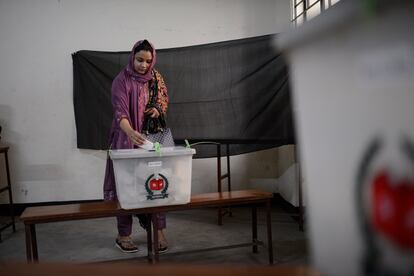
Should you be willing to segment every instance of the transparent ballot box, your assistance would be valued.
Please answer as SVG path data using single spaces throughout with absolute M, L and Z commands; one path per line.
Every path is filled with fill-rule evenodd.
M 184 204 L 189 203 L 191 194 L 191 185 L 192 157 L 196 150 L 183 147 L 170 147 L 168 148 L 162 148 L 160 152 L 150 151 L 142 149 L 130 149 L 112 150 L 108 153 L 113 162 L 117 194 L 121 208 L 126 209 L 131 209 L 158 206 Z
M 414 36 L 411 28 L 414 24 L 414 1 L 371 1 L 371 6 L 366 5 L 369 1 L 345 0 L 339 2 L 317 17 L 304 24 L 299 28 L 278 38 L 277 45 L 283 50 L 289 62 L 296 130 L 299 148 L 303 179 L 308 205 L 307 214 L 313 264 L 323 275 L 414 275 L 414 71 Z

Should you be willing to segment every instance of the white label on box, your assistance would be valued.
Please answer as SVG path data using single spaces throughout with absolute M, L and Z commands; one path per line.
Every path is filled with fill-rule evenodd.
M 154 162 L 148 162 L 148 166 L 151 167 L 161 167 L 162 165 L 162 161 L 156 161 Z
M 380 89 L 398 86 L 412 81 L 412 79 L 414 72 L 414 51 L 410 44 L 403 43 L 396 43 L 396 45 L 389 46 L 385 48 L 371 49 L 362 53 L 357 55 L 356 59 L 356 71 L 355 69 L 357 83 L 360 87 L 364 88 Z

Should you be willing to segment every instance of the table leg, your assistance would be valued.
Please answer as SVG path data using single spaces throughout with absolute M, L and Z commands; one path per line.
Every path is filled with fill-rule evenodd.
M 9 205 L 12 223 L 12 226 L 13 232 L 16 232 L 15 222 L 14 213 L 14 207 L 13 200 L 11 183 L 9 166 L 8 157 L 8 151 L 5 151 L 5 161 L 6 167 L 7 181 L 9 189 L 8 188 L 9 200 Z
M 37 243 L 36 234 L 35 225 L 33 224 L 30 225 L 30 230 L 31 240 L 32 248 L 33 258 L 34 262 L 38 262 L 38 252 Z
M 218 193 L 220 193 L 222 192 L 221 179 L 221 145 L 219 144 L 217 144 L 217 186 L 218 184 L 217 189 Z M 218 225 L 223 225 L 222 218 L 223 216 L 223 212 L 221 206 L 219 206 L 217 211 L 218 217 L 218 222 L 217 220 Z
M 152 263 L 154 260 L 152 242 L 152 215 L 150 214 L 146 214 L 148 224 L 146 229 L 147 235 L 147 252 L 148 250 L 147 256 L 148 262 Z
M 257 208 L 254 204 L 252 207 L 252 242 L 254 243 L 253 248 L 253 253 L 257 253 L 258 252 L 257 239 Z
M 30 225 L 25 224 L 25 229 L 26 247 L 26 252 L 27 262 L 29 263 L 33 262 L 32 249 L 32 243 L 31 236 Z
M 269 264 L 273 264 L 273 247 L 272 238 L 271 219 L 271 201 L 269 198 L 266 203 L 266 211 L 267 215 L 266 216 L 267 230 L 268 242 L 267 240 L 268 246 Z
M 153 255 L 154 257 L 152 262 L 155 263 L 159 262 L 159 258 L 158 245 L 159 241 L 158 240 L 158 227 L 157 218 L 157 214 L 153 214 L 152 216 L 153 230 L 153 241 L 154 253 Z
M 34 262 L 38 262 L 38 254 L 36 236 L 35 225 L 33 224 L 26 225 L 25 224 L 26 244 L 26 250 L 27 262 L 29 263 Z

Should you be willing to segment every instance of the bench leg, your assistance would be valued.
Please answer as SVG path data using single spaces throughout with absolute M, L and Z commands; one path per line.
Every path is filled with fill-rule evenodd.
M 147 256 L 148 262 L 153 263 L 154 259 L 153 253 L 152 238 L 152 215 L 150 214 L 146 214 L 148 224 L 146 229 L 147 235 L 147 248 L 148 254 Z
M 33 261 L 32 252 L 32 247 L 31 238 L 30 225 L 25 224 L 25 234 L 26 248 L 26 252 L 27 262 L 30 263 Z
M 34 262 L 38 262 L 38 253 L 37 242 L 35 226 L 33 223 L 31 226 L 30 224 L 31 238 L 33 257 Z
M 37 243 L 36 238 L 35 225 L 33 224 L 26 225 L 25 224 L 26 244 L 26 250 L 27 262 L 29 263 L 34 262 L 38 262 L 38 258 Z
M 272 238 L 271 219 L 271 201 L 269 198 L 266 203 L 266 214 L 267 212 L 266 218 L 267 228 L 267 232 L 268 242 L 267 240 L 268 246 L 269 264 L 272 265 L 273 263 L 273 247 Z
M 252 250 L 253 248 L 253 253 L 257 253 L 258 252 L 257 239 L 257 208 L 254 204 L 252 207 L 252 241 L 254 244 Z
M 221 226 L 222 224 L 223 226 L 222 220 L 222 216 L 223 216 L 222 212 L 222 208 L 220 206 L 217 211 L 218 218 L 217 220 L 217 224 Z
M 158 242 L 158 227 L 157 218 L 155 214 L 152 214 L 153 233 L 153 252 L 154 250 L 153 258 L 152 262 L 153 264 L 159 262 Z

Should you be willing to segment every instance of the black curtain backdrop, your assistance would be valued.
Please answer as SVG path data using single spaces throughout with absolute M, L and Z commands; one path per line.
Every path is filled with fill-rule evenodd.
M 294 143 L 294 138 L 291 99 L 289 86 L 287 65 L 282 55 L 274 48 L 273 40 L 276 34 L 257 37 L 186 47 L 157 50 L 157 69 L 163 76 L 167 85 L 170 99 L 167 121 L 177 143 L 182 144 L 184 139 L 188 139 L 191 143 L 202 141 L 210 141 L 230 144 L 230 154 L 234 155 Z M 111 90 L 112 81 L 128 62 L 129 52 L 103 52 L 82 50 L 73 54 L 74 86 L 74 105 L 78 148 L 108 150 L 108 137 L 112 119 Z M 196 158 L 217 156 L 216 145 L 201 145 L 196 147 L 197 151 Z M 224 146 L 222 153 L 226 154 Z

